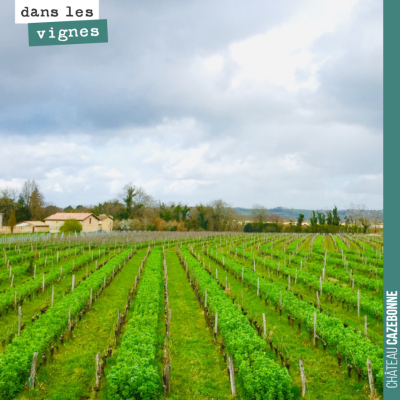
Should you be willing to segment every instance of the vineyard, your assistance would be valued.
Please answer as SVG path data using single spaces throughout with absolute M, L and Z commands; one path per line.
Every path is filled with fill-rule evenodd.
M 303 399 L 316 400 L 381 399 L 383 387 L 383 236 L 369 235 L 258 234 L 193 232 L 126 232 L 73 237 L 27 235 L 0 239 L 0 399 L 111 399 L 266 399 L 270 400 Z

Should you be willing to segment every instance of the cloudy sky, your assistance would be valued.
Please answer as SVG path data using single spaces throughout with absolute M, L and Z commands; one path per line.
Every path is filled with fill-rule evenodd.
M 166 0 L 100 0 L 100 18 L 108 19 L 109 43 L 65 46 L 29 47 L 27 25 L 14 25 L 14 0 L 2 6 L 0 18 L 0 187 L 21 187 L 25 179 L 36 179 L 49 202 L 62 206 L 97 203 L 116 197 L 126 182 L 141 186 L 157 199 L 194 204 L 222 198 L 234 206 L 250 207 L 255 202 L 269 207 L 320 208 L 336 205 L 345 209 L 352 203 L 364 204 L 369 208 L 383 208 L 382 64 L 383 42 L 383 2 L 379 0 Z

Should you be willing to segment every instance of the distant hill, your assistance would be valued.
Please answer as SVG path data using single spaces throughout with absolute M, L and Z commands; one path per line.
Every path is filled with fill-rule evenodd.
M 312 210 L 277 207 L 268 209 L 268 213 L 275 214 L 279 216 L 285 220 L 291 220 L 289 219 L 297 220 L 300 213 L 305 215 L 305 220 L 309 220 L 312 215 Z M 240 214 L 250 218 L 251 216 L 251 209 L 236 207 L 235 206 L 234 210 Z M 347 214 L 347 210 L 338 210 L 338 213 L 342 221 Z M 314 210 L 320 212 L 325 210 Z

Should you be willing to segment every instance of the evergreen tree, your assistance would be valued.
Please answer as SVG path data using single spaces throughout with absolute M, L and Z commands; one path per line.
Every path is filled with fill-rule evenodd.
M 11 227 L 11 234 L 13 231 L 14 227 L 17 223 L 16 218 L 15 211 L 12 211 L 9 218 L 8 222 L 8 226 Z
M 317 218 L 320 225 L 324 225 L 326 221 L 326 217 L 324 213 L 322 212 L 317 212 Z
M 302 226 L 302 222 L 304 221 L 304 214 L 299 214 L 299 216 L 297 222 L 297 226 L 300 227 Z
M 15 214 L 17 223 L 18 222 L 27 221 L 31 220 L 31 214 L 28 203 L 26 202 L 25 198 L 21 195 L 20 195 L 17 202 L 16 206 L 16 210 Z
M 326 221 L 328 225 L 333 225 L 333 219 L 332 212 L 330 211 L 328 211 L 327 217 Z
M 310 222 L 311 226 L 316 226 L 318 222 L 318 219 L 316 215 L 315 216 L 315 212 L 313 209 L 312 213 L 312 217 L 310 217 Z
M 336 205 L 333 209 L 333 225 L 335 226 L 339 226 L 340 224 L 340 215 L 339 217 L 337 207 Z

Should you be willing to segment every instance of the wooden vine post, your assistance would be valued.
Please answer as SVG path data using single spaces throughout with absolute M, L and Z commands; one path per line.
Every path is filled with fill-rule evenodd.
M 322 277 L 320 277 L 320 292 L 322 296 Z
M 265 341 L 266 337 L 266 322 L 265 313 L 262 314 L 263 320 L 263 338 Z
M 18 336 L 22 335 L 21 334 L 21 320 L 22 316 L 21 307 L 20 305 L 18 308 Z
M 97 392 L 100 388 L 101 380 L 101 356 L 99 351 L 96 355 L 96 385 L 95 389 Z
M 370 359 L 367 359 L 367 364 L 368 376 L 369 384 L 370 388 L 371 396 L 374 396 L 375 395 L 374 382 L 373 376 L 371 363 Z
M 236 395 L 236 391 L 234 373 L 234 367 L 232 357 L 229 357 L 228 362 L 229 376 L 230 374 L 231 392 L 234 397 Z
M 302 358 L 300 358 L 299 363 L 301 377 L 302 389 L 302 397 L 305 397 L 306 393 L 306 378 L 304 369 L 303 362 Z
M 72 279 L 71 290 L 72 293 L 74 291 L 75 281 L 75 275 L 72 275 Z
M 29 382 L 29 388 L 34 388 L 35 386 L 36 368 L 37 359 L 38 355 L 38 352 L 34 352 L 32 362 L 30 373 Z
M 317 314 L 318 313 L 314 312 L 314 337 L 313 342 L 315 346 L 316 343 L 316 334 L 317 318 Z

